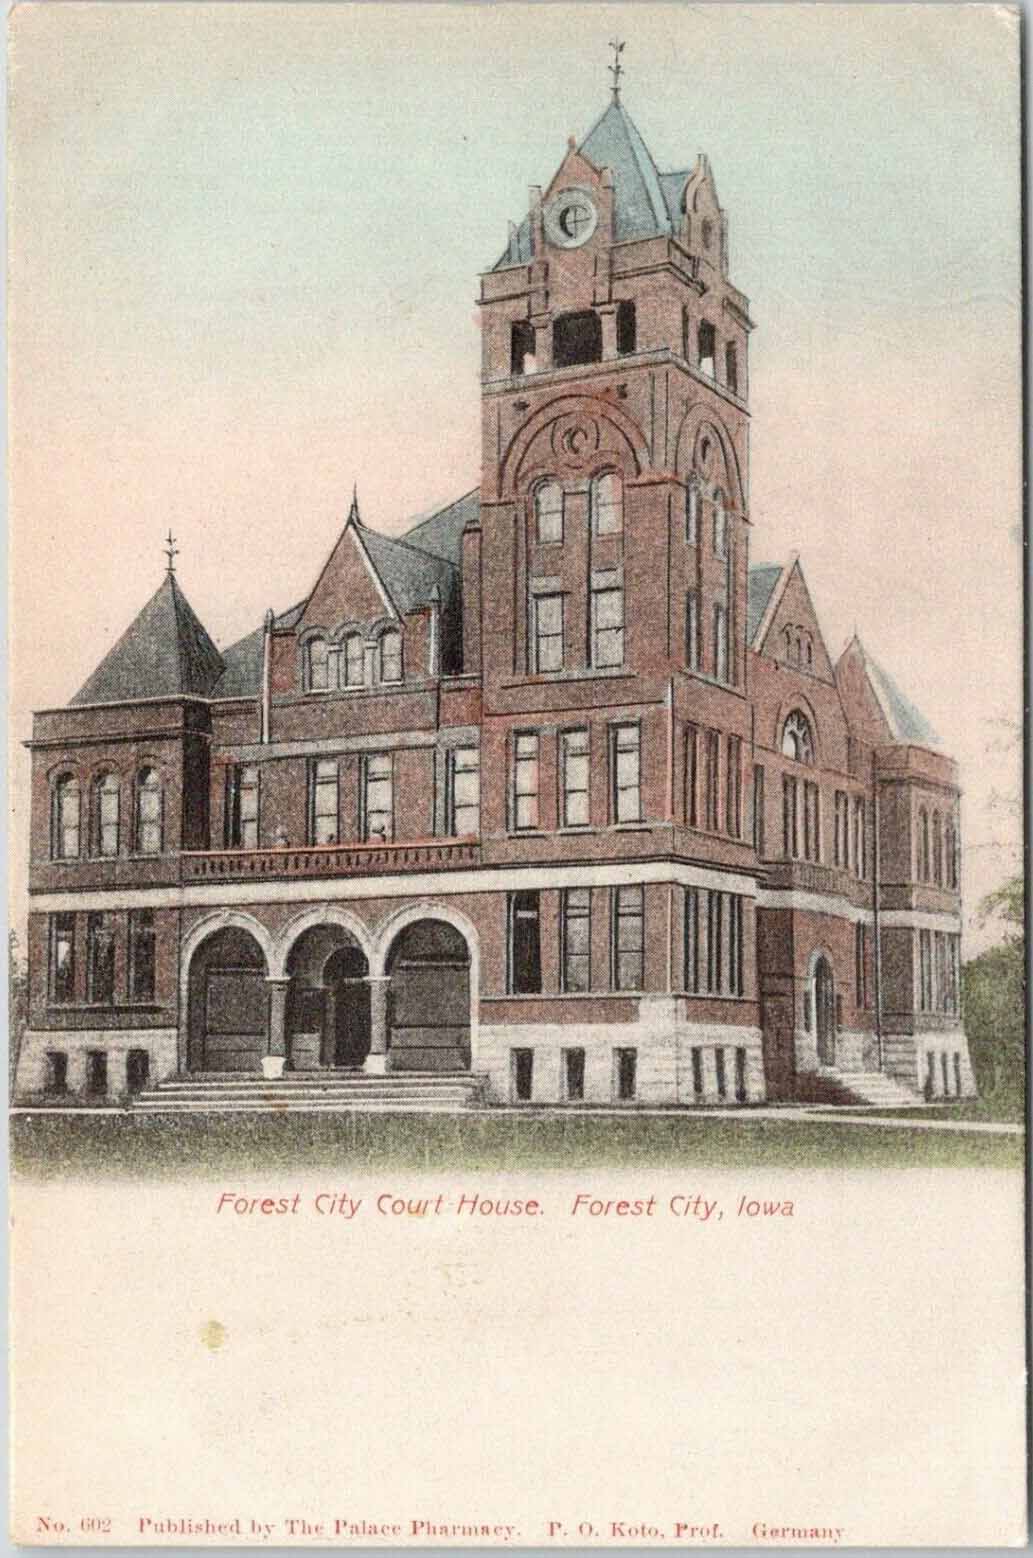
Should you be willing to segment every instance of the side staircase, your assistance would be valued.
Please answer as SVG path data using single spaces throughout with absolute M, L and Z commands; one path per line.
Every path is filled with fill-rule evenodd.
M 465 1113 L 485 1108 L 485 1077 L 467 1072 L 435 1073 L 400 1073 L 376 1076 L 356 1071 L 291 1073 L 273 1082 L 251 1073 L 207 1073 L 202 1076 L 170 1078 L 133 1096 L 131 1110 L 133 1114 L 270 1113 L 388 1112 L 417 1113 Z
M 798 1074 L 794 1100 L 806 1103 L 894 1108 L 913 1107 L 924 1102 L 922 1094 L 884 1073 L 876 1071 L 854 1072 L 827 1070 L 820 1073 Z

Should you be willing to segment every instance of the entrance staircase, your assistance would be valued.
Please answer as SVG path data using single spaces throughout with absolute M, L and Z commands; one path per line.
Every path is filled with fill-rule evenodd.
M 820 1104 L 894 1108 L 913 1107 L 925 1101 L 920 1093 L 886 1074 L 878 1071 L 854 1072 L 824 1070 L 819 1073 L 798 1075 L 795 1093 L 795 1101 Z
M 202 1076 L 171 1078 L 134 1095 L 130 1107 L 133 1114 L 294 1113 L 374 1112 L 379 1113 L 465 1113 L 485 1108 L 485 1077 L 467 1072 L 399 1073 L 377 1076 L 357 1071 L 290 1073 L 273 1082 L 251 1073 L 206 1073 Z

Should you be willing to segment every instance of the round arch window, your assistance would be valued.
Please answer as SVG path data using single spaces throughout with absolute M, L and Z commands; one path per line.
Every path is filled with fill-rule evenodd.
M 786 719 L 783 731 L 781 749 L 783 755 L 803 764 L 812 765 L 814 761 L 814 746 L 810 722 L 800 710 L 794 710 Z

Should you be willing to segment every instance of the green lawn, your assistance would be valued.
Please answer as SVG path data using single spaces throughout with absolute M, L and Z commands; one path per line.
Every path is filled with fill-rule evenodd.
M 364 1173 L 390 1169 L 437 1172 L 457 1169 L 493 1172 L 598 1168 L 762 1167 L 831 1168 L 930 1166 L 1020 1167 L 1023 1161 L 1023 1137 L 839 1124 L 828 1118 L 729 1119 L 688 1115 L 580 1117 L 506 1113 L 462 1116 L 270 1115 L 183 1117 L 68 1114 L 17 1114 L 10 1119 L 13 1172 L 39 1179 L 104 1176 L 115 1178 L 209 1178 L 216 1172 L 276 1171 L 281 1174 L 333 1170 Z

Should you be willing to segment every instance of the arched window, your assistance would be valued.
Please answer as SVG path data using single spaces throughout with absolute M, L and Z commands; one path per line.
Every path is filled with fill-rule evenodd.
M 562 543 L 564 536 L 564 495 L 562 486 L 553 479 L 541 483 L 535 490 L 534 498 L 536 529 L 536 538 L 539 543 Z
M 793 637 L 791 628 L 787 626 L 784 630 L 783 634 L 785 642 L 785 658 L 788 663 L 792 658 Z
M 394 629 L 389 629 L 382 634 L 379 646 L 379 677 L 381 682 L 393 683 L 402 681 L 402 646 L 400 633 Z
M 923 807 L 919 812 L 919 826 L 917 871 L 918 879 L 925 882 L 930 881 L 930 838 L 928 813 Z
M 327 690 L 330 684 L 329 675 L 329 646 L 324 638 L 313 638 L 308 644 L 306 650 L 307 686 L 309 691 Z
M 945 824 L 945 875 L 946 885 L 952 889 L 957 887 L 956 839 L 954 825 L 952 819 L 948 817 Z
M 700 371 L 712 378 L 715 376 L 716 334 L 714 327 L 709 321 L 700 321 L 697 334 L 698 366 Z
M 623 486 L 620 474 L 616 472 L 608 472 L 599 476 L 593 481 L 591 491 L 591 503 L 595 535 L 620 534 L 623 528 Z
M 78 859 L 80 854 L 80 822 L 81 800 L 79 783 L 73 775 L 67 774 L 58 779 L 54 792 L 52 831 L 52 856 L 56 859 Z
M 116 774 L 108 773 L 97 780 L 94 786 L 93 848 L 98 857 L 109 858 L 117 856 L 119 848 L 120 806 L 120 783 Z
M 691 314 L 688 305 L 683 305 L 682 310 L 682 354 L 687 362 L 690 358 L 691 334 Z
M 343 642 L 343 651 L 340 661 L 340 669 L 343 676 L 343 684 L 347 687 L 361 686 L 364 682 L 364 666 L 365 658 L 363 637 L 361 633 L 354 632 L 347 634 Z
M 724 495 L 719 489 L 715 494 L 714 503 L 713 536 L 714 551 L 716 556 L 724 558 L 727 554 L 728 534 L 727 514 Z
M 693 477 L 689 482 L 686 489 L 686 542 L 693 545 L 697 544 L 699 531 L 700 493 L 698 482 Z
M 808 669 L 813 669 L 813 645 L 809 635 L 806 641 L 805 646 L 806 664 Z
M 156 769 L 147 766 L 138 773 L 136 787 L 136 852 L 145 855 L 158 855 L 163 851 L 163 799 L 160 779 Z
M 942 885 L 944 879 L 942 826 L 940 813 L 936 810 L 933 814 L 932 833 L 932 856 L 933 880 L 938 885 Z
M 814 753 L 812 733 L 808 718 L 799 710 L 794 710 L 788 716 L 784 724 L 781 748 L 783 755 L 803 764 L 813 765 Z

